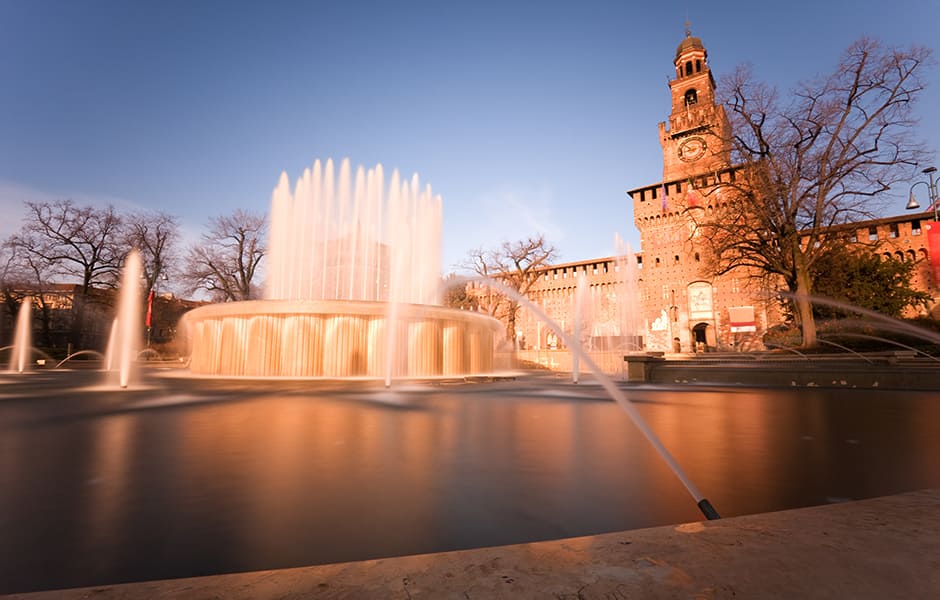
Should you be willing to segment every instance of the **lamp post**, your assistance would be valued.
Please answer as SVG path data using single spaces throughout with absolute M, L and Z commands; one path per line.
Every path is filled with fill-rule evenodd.
M 923 173 L 928 175 L 929 181 L 920 181 L 913 184 L 910 189 L 909 196 L 909 201 L 905 208 L 909 210 L 915 210 L 921 207 L 914 194 L 914 188 L 919 185 L 923 185 L 927 186 L 929 199 L 931 204 L 934 216 L 934 221 L 940 221 L 938 218 L 938 208 L 937 204 L 940 199 L 938 194 L 937 181 L 933 176 L 937 171 L 936 167 L 931 166 L 923 170 Z

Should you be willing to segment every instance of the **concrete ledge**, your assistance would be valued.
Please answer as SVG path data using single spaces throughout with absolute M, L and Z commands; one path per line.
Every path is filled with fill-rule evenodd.
M 927 490 L 869 500 L 705 522 L 537 543 L 310 567 L 12 595 L 8 598 L 39 599 L 224 598 L 408 598 L 547 598 L 566 599 L 681 598 L 929 598 L 940 595 L 940 490 Z
M 670 360 L 652 364 L 648 381 L 655 383 L 726 384 L 766 387 L 826 387 L 870 389 L 927 390 L 940 389 L 940 364 L 935 361 L 921 361 L 917 363 L 890 364 L 885 360 L 871 364 L 858 360 L 759 360 L 746 360 L 725 357 L 716 359 Z

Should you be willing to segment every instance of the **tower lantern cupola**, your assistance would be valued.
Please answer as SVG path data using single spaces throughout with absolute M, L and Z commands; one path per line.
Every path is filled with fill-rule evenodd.
M 702 73 L 704 68 L 707 72 L 706 60 L 708 56 L 700 38 L 692 36 L 688 23 L 686 23 L 686 36 L 678 46 L 676 51 L 675 62 L 677 79 L 680 79 Z
M 730 132 L 727 119 L 722 106 L 715 101 L 715 82 L 707 61 L 707 52 L 700 38 L 693 36 L 687 21 L 684 38 L 677 47 L 674 62 L 676 78 L 669 81 L 672 108 L 668 122 L 660 123 L 660 138 L 664 154 L 664 180 L 687 179 L 692 173 L 712 170 L 728 165 L 730 158 Z

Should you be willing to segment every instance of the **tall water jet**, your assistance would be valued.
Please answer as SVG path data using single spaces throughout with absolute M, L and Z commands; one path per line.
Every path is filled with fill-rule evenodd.
M 579 275 L 575 294 L 572 337 L 577 343 L 570 349 L 572 361 L 572 382 L 576 384 L 579 382 L 580 368 L 580 356 L 583 350 L 583 343 L 585 323 L 585 296 L 588 292 L 588 286 L 586 274 L 582 271 Z
M 136 250 L 132 250 L 127 256 L 122 274 L 116 311 L 105 359 L 106 370 L 118 372 L 118 383 L 121 388 L 127 388 L 132 378 L 132 372 L 137 351 L 140 345 L 142 319 L 140 279 L 142 271 L 140 255 Z
M 617 235 L 614 240 L 617 250 L 616 264 L 619 277 L 615 289 L 617 300 L 618 325 L 622 342 L 620 349 L 637 351 L 642 349 L 639 333 L 642 329 L 640 319 L 639 277 L 636 259 L 631 246 Z
M 18 312 L 15 330 L 13 349 L 9 364 L 9 370 L 13 372 L 22 373 L 28 369 L 31 349 L 32 324 L 31 311 L 31 298 L 26 296 L 21 303 Z
M 265 300 L 228 303 L 201 307 L 187 314 L 184 321 L 192 351 L 190 366 L 192 373 L 233 376 L 369 377 L 389 380 L 393 377 L 426 377 L 492 373 L 493 349 L 500 330 L 499 322 L 485 315 L 439 307 L 440 285 L 441 199 L 415 177 L 403 181 L 395 170 L 386 190 L 382 165 L 352 173 L 347 159 L 341 162 L 337 175 L 332 160 L 318 161 L 301 175 L 291 192 L 288 176 L 284 172 L 272 194 Z

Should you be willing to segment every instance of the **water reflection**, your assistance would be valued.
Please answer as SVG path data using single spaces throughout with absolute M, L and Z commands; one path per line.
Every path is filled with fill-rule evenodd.
M 63 380 L 41 375 L 20 395 L 11 387 L 0 409 L 0 582 L 4 592 L 294 566 L 537 540 L 697 520 L 702 517 L 681 484 L 623 413 L 596 388 L 547 383 L 537 379 L 449 388 L 428 386 L 393 391 L 294 383 L 256 386 L 170 380 L 153 383 L 164 390 L 121 395 L 108 392 L 62 394 Z M 678 390 L 632 389 L 628 392 L 651 427 L 725 517 L 940 486 L 940 398 L 930 393 L 891 394 L 857 390 Z

